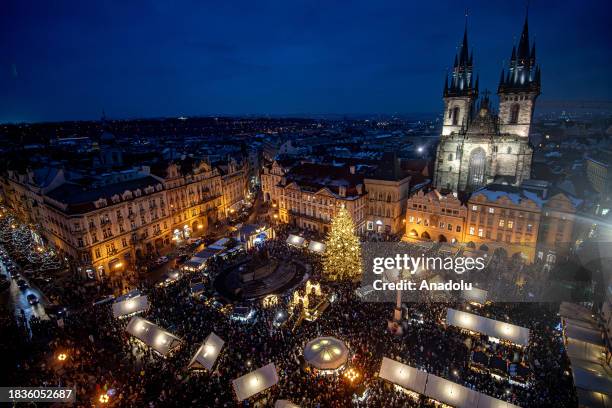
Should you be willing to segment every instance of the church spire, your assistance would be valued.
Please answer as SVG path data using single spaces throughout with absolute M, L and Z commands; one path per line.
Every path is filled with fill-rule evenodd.
M 473 64 L 473 52 L 470 52 L 468 40 L 467 13 L 466 9 L 465 22 L 463 37 L 460 47 L 455 55 L 452 73 L 448 86 L 445 86 L 445 96 L 452 96 L 456 97 L 463 96 L 470 96 L 474 94 L 474 78 L 472 78 Z
M 519 42 L 517 53 L 517 57 L 518 61 L 522 64 L 529 63 L 530 57 L 529 33 L 528 26 L 528 8 L 527 10 L 523 28 Z
M 462 41 L 459 61 L 459 65 L 467 65 L 470 61 L 468 60 L 470 60 L 468 52 L 468 43 L 467 22 L 467 11 L 466 9 L 465 22 L 463 39 Z
M 508 67 L 507 75 L 505 80 L 503 79 L 504 69 L 502 72 L 498 89 L 498 93 L 510 92 L 509 93 L 529 91 L 539 94 L 540 90 L 540 85 L 537 76 L 536 52 L 535 43 L 531 47 L 529 36 L 529 28 L 528 9 L 527 9 L 523 26 L 522 32 L 517 44 L 513 45 L 511 58 Z

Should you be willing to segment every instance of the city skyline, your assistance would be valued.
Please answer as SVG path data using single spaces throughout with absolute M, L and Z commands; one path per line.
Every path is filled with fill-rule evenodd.
M 10 33 L 1 43 L 7 54 L 0 84 L 6 94 L 0 108 L 0 123 L 98 119 L 103 111 L 115 118 L 230 115 L 390 114 L 438 112 L 442 104 L 441 95 L 445 71 L 452 69 L 452 56 L 462 40 L 465 7 L 469 8 L 468 33 L 474 52 L 474 72 L 480 75 L 480 88 L 495 91 L 502 64 L 507 64 L 513 44 L 517 42 L 525 16 L 524 4 L 488 5 L 479 1 L 459 5 L 447 3 L 398 5 L 387 3 L 384 8 L 360 2 L 349 9 L 335 5 L 325 7 L 267 4 L 257 10 L 244 6 L 209 6 L 187 5 L 181 8 L 158 4 L 150 7 L 61 4 L 51 9 L 25 10 L 18 3 L 10 4 L 4 26 Z M 531 30 L 546 79 L 542 85 L 542 100 L 610 100 L 611 79 L 604 73 L 610 59 L 608 48 L 609 29 L 604 20 L 609 5 L 595 1 L 584 4 L 575 1 L 553 9 L 542 3 L 532 3 L 529 12 Z

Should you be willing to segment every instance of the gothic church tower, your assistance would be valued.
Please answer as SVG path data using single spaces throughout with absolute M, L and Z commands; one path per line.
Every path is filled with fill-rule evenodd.
M 497 182 L 518 186 L 525 180 L 530 178 L 532 151 L 528 138 L 536 99 L 540 92 L 540 70 L 535 64 L 535 46 L 530 47 L 529 43 L 527 19 L 526 18 L 518 49 L 513 49 L 513 56 L 507 74 L 503 71 L 498 90 L 498 94 L 500 102 L 499 115 L 493 110 L 488 91 L 478 101 L 478 78 L 473 78 L 473 56 L 468 51 L 467 32 L 466 28 L 459 54 L 455 58 L 455 62 L 451 78 L 446 77 L 443 96 L 444 102 L 444 121 L 435 163 L 434 185 L 439 191 L 470 192 L 491 183 Z

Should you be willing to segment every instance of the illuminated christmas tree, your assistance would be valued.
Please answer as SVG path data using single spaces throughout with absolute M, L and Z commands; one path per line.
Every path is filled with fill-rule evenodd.
M 361 278 L 362 270 L 362 265 L 361 248 L 359 239 L 355 232 L 355 227 L 352 219 L 347 210 L 342 206 L 332 221 L 331 228 L 326 241 L 326 249 L 324 254 L 323 265 L 324 276 L 328 279 L 338 281 L 343 280 L 356 281 Z

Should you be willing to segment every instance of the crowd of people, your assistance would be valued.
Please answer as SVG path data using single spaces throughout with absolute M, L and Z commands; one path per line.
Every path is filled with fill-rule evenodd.
M 172 355 L 163 357 L 125 332 L 128 319 L 114 319 L 109 305 L 91 305 L 100 288 L 85 288 L 77 283 L 64 287 L 58 296 L 72 309 L 59 326 L 56 321 L 31 321 L 31 336 L 25 336 L 20 324 L 9 318 L 0 319 L 3 349 L 10 353 L 14 368 L 13 385 L 76 387 L 78 406 L 102 405 L 100 397 L 105 394 L 104 405 L 127 407 L 201 406 L 212 407 L 247 406 L 272 406 L 277 399 L 287 399 L 302 407 L 434 407 L 436 402 L 397 389 L 377 376 L 383 357 L 388 357 L 520 406 L 569 407 L 577 405 L 571 376 L 566 375 L 567 359 L 563 352 L 554 306 L 535 304 L 489 304 L 478 309 L 475 313 L 525 326 L 531 330 L 531 341 L 524 354 L 532 371 L 526 388 L 470 370 L 470 338 L 475 336 L 443 323 L 447 307 L 462 308 L 466 305 L 458 300 L 439 302 L 424 301 L 405 304 L 402 335 L 388 333 L 388 320 L 392 319 L 395 305 L 391 303 L 364 302 L 355 295 L 356 284 L 324 282 L 326 293 L 334 293 L 334 302 L 315 322 L 290 320 L 281 326 L 273 325 L 274 317 L 279 311 L 286 311 L 291 293 L 283 295 L 278 306 L 264 309 L 259 301 L 249 305 L 256 309 L 256 318 L 247 322 L 231 319 L 230 315 L 191 295 L 188 276 L 165 288 L 141 283 L 139 289 L 148 296 L 151 307 L 142 316 L 182 339 L 182 346 Z M 305 362 L 302 355 L 305 343 L 319 336 L 333 336 L 345 342 L 351 354 L 347 365 L 361 374 L 356 382 L 348 381 L 341 372 L 321 376 Z M 308 265 L 312 281 L 323 281 L 319 255 L 285 244 L 287 230 L 279 229 L 276 238 L 263 246 L 235 256 L 252 257 L 260 250 L 280 261 L 297 261 Z M 275 363 L 280 379 L 277 385 L 238 404 L 232 388 L 232 380 L 271 362 Z M 206 336 L 213 331 L 226 342 L 212 372 L 188 370 L 188 363 Z M 206 271 L 210 278 L 238 260 L 233 259 L 215 259 Z M 208 298 L 216 296 L 210 284 Z M 68 356 L 65 360 L 58 359 L 59 353 Z M 472 340 L 486 341 L 486 337 Z

